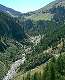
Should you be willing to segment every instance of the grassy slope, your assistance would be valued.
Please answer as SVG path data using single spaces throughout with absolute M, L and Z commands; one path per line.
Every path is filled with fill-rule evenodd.
M 30 19 L 35 21 L 42 20 L 51 20 L 53 18 L 53 14 L 48 13 L 42 14 L 34 15 L 36 14 L 26 17 L 26 19 Z
M 21 72 L 17 73 L 16 77 L 12 80 L 23 80 L 23 76 L 26 77 L 29 72 L 32 74 L 30 75 L 34 75 L 37 71 L 39 73 L 40 71 L 42 75 L 43 71 L 43 69 L 44 69 L 46 65 L 42 64 L 43 65 L 38 66 L 30 71 L 27 71 L 26 73 L 22 74 Z
M 31 19 L 35 21 L 42 20 L 51 20 L 53 16 L 54 15 L 49 12 L 49 11 L 56 3 L 56 1 L 54 1 L 44 7 L 40 9 L 33 12 L 26 13 L 25 15 L 24 17 L 27 19 Z M 30 15 L 26 16 L 28 13 Z
M 54 14 L 51 14 L 50 9 L 54 7 L 63 6 L 65 6 L 65 1 L 64 0 L 61 2 L 60 0 L 60 2 L 57 0 L 55 1 L 54 1 L 50 3 L 44 7 L 38 10 L 31 12 L 25 14 L 24 16 L 26 19 L 30 19 L 35 21 L 42 20 L 51 20 L 53 18 Z

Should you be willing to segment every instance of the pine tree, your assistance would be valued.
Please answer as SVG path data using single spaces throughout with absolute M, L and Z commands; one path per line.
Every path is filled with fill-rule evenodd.
M 36 71 L 34 74 L 34 79 L 32 80 L 38 80 L 38 73 Z
M 27 79 L 25 80 L 30 80 L 30 70 L 27 74 Z

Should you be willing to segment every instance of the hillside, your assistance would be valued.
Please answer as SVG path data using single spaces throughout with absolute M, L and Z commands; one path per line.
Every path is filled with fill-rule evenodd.
M 30 13 L 23 14 L 26 19 L 29 19 L 37 21 L 40 20 L 47 20 L 45 21 L 49 20 L 49 21 L 54 17 L 54 13 L 51 12 L 51 9 L 56 8 L 59 6 L 63 6 L 62 7 L 64 6 L 65 8 L 65 0 L 56 0 L 54 1 L 42 8 L 33 12 L 28 12 Z
M 31 40 L 31 37 L 35 37 L 41 35 L 41 39 L 39 43 L 37 45 L 33 44 L 31 46 L 31 52 L 27 53 L 26 54 L 26 59 L 25 64 L 20 66 L 20 70 L 18 71 L 17 76 L 13 79 L 15 80 L 19 80 L 17 79 L 24 80 L 43 80 L 43 79 L 44 78 L 40 79 L 42 77 L 38 77 L 40 76 L 39 71 L 37 73 L 33 74 L 33 79 L 31 78 L 32 76 L 29 76 L 33 73 L 30 71 L 28 70 L 36 69 L 35 68 L 35 67 L 45 63 L 46 62 L 53 56 L 55 56 L 56 59 L 57 59 L 56 57 L 60 54 L 59 58 L 58 59 L 60 58 L 61 54 L 63 54 L 63 51 L 65 55 L 65 3 L 64 5 L 65 1 L 63 0 L 57 0 L 53 2 L 43 8 L 40 9 L 36 11 L 24 14 L 23 16 L 19 18 L 20 23 L 23 25 L 24 29 L 24 30 L 27 34 L 27 35 Z M 64 67 L 63 67 L 60 65 L 64 65 L 63 66 L 65 65 L 60 62 L 60 64 L 57 60 L 55 61 L 59 63 L 52 62 L 54 63 L 52 63 L 47 66 L 47 70 L 48 70 L 50 71 L 42 74 L 45 76 L 44 80 L 53 80 L 52 78 L 54 77 L 54 80 L 63 80 L 65 79 L 64 73 L 65 71 Z M 62 71 L 58 71 L 58 68 L 54 67 L 57 66 L 55 65 L 59 66 L 59 68 L 64 68 L 62 69 L 60 70 Z M 23 76 L 23 72 L 22 70 L 24 70 L 24 72 L 26 72 L 29 71 L 28 73 L 25 73 L 24 74 Z M 49 18 L 48 17 L 50 17 L 52 15 L 51 19 Z M 65 58 L 61 58 L 63 59 L 60 61 L 62 61 Z M 40 17 L 41 15 L 41 19 Z M 45 18 L 47 17 L 47 19 Z M 63 62 L 65 62 L 64 60 Z M 51 72 L 50 70 L 51 68 Z M 57 77 L 56 75 L 57 73 Z M 49 14 L 51 15 L 48 15 Z M 34 78 L 35 76 L 35 79 Z
M 24 32 L 20 25 L 17 23 L 17 18 L 14 18 L 9 15 L 4 13 L 0 13 L 0 36 L 5 36 L 16 39 L 16 40 L 23 39 L 24 35 Z
M 0 67 L 1 65 L 0 71 L 3 73 L 0 73 L 0 80 L 11 80 L 13 77 L 13 80 L 47 80 L 64 80 L 65 78 L 65 62 L 64 57 L 65 59 L 65 1 L 63 0 L 57 0 L 40 9 L 33 12 L 25 13 L 27 14 L 22 14 L 21 16 L 17 17 L 13 17 L 10 15 L 6 13 L 0 12 Z M 39 70 L 38 72 L 37 66 L 39 66 Z M 42 75 L 42 77 L 41 78 L 41 73 Z M 40 66 L 41 64 L 42 68 Z M 36 71 L 37 68 L 37 73 Z M 29 78 L 32 77 L 31 79 Z M 3 71 L 4 69 L 4 73 Z M 42 73 L 40 72 L 44 72 Z
M 64 76 L 65 70 L 65 63 L 64 65 L 65 61 L 65 58 L 64 60 L 65 56 L 65 53 L 61 53 L 63 54 L 61 55 L 60 56 L 56 58 L 54 57 L 49 60 L 47 64 L 47 62 L 44 64 L 36 67 L 36 68 L 29 71 L 23 74 L 19 73 L 17 75 L 13 80 L 61 80 L 59 79 L 64 80 L 65 78 L 65 74 Z M 64 66 L 61 66 L 62 65 Z
M 18 19 L 16 18 L 14 18 L 7 14 L 2 12 L 0 12 L 0 80 L 2 80 L 4 75 L 5 75 L 6 72 L 7 74 L 8 69 L 9 69 L 11 64 L 15 61 L 22 58 L 22 53 L 23 55 L 22 48 L 23 50 L 22 46 L 23 46 L 20 42 L 21 40 L 21 43 L 24 39 L 25 37 L 26 39 L 25 34 L 22 28 L 18 22 Z M 19 56 L 17 55 L 20 54 Z
M 4 6 L 0 4 L 0 12 L 2 12 L 7 13 L 14 17 L 17 17 L 21 15 L 22 13 L 14 10 L 14 9 L 9 8 Z

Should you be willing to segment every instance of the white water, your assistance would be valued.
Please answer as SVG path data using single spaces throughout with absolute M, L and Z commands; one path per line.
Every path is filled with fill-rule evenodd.
M 25 59 L 25 54 L 23 54 L 23 58 L 14 62 L 11 66 L 11 68 L 3 79 L 4 80 L 11 80 L 16 74 L 17 70 L 20 65 L 24 63 Z

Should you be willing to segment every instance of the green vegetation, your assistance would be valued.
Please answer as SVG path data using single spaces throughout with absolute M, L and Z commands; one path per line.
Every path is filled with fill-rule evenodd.
M 41 35 L 41 39 L 40 43 L 35 46 L 34 45 L 30 45 L 32 46 L 32 53 L 28 54 L 26 54 L 26 60 L 24 65 L 22 66 L 21 64 L 19 72 L 21 73 L 20 75 L 22 74 L 22 70 L 24 70 L 24 72 L 25 72 L 31 69 L 34 69 L 35 67 L 45 63 L 46 62 L 55 54 L 56 55 L 62 54 L 62 52 L 65 52 L 65 20 L 64 22 L 65 18 L 65 14 L 64 16 L 65 11 L 64 7 L 59 6 L 56 8 L 57 7 L 53 7 L 53 9 L 49 10 L 52 12 L 50 13 L 55 13 L 55 14 L 52 19 L 52 21 L 42 21 L 44 20 L 34 21 L 29 19 L 29 20 L 22 21 L 24 29 L 25 32 L 31 36 L 31 35 L 33 36 L 41 34 L 39 35 Z M 39 79 L 39 76 L 41 74 L 38 74 L 38 72 L 33 75 L 33 78 L 31 78 L 31 72 L 30 74 L 31 70 L 28 74 L 29 75 L 23 76 L 23 79 L 22 78 L 18 76 L 18 80 L 19 78 L 23 80 L 27 80 L 27 79 L 30 80 L 43 80 L 44 79 L 45 80 L 52 80 L 52 78 L 55 80 L 64 80 L 65 76 L 64 78 L 64 73 L 63 75 L 58 72 L 58 69 L 60 69 L 55 67 L 59 66 L 60 68 L 63 64 L 62 65 L 60 60 L 60 66 L 59 65 L 57 61 L 61 59 L 61 58 L 59 59 L 58 57 L 58 59 L 54 61 L 55 60 L 51 60 L 48 64 L 46 68 L 42 76 L 43 76 L 43 78 L 41 77 Z M 43 52 L 49 48 L 50 47 L 52 49 L 51 52 L 45 53 Z M 60 44 L 63 43 L 63 45 L 60 45 L 58 48 L 59 43 Z M 44 36 L 42 39 L 43 34 Z M 61 57 L 63 56 L 61 55 L 60 55 Z M 60 77 L 59 79 L 57 78 Z M 57 77 L 56 75 L 57 73 Z M 16 78 L 15 80 L 17 80 Z
M 38 67 L 33 70 L 29 71 L 22 75 L 20 72 L 17 76 L 16 76 L 14 80 L 64 80 L 65 78 L 65 63 L 64 65 L 65 61 L 65 53 L 61 54 L 63 55 L 60 54 L 60 55 L 57 59 L 54 57 L 51 58 L 48 63 L 42 65 Z
M 4 75 L 5 75 L 6 71 L 6 67 L 4 63 L 0 61 L 0 80 L 2 80 Z
M 44 14 L 39 14 L 35 15 L 35 14 L 24 18 L 29 19 L 36 21 L 43 20 L 47 20 L 45 21 L 49 20 L 49 21 L 53 18 L 53 14 L 46 13 Z
M 18 22 L 18 19 L 16 18 L 14 18 L 9 15 L 4 13 L 0 13 L 0 37 L 3 36 L 10 38 L 14 39 L 13 38 L 16 40 L 22 40 L 23 39 L 25 35 L 23 30 Z
M 2 80 L 4 76 L 10 68 L 11 64 L 15 61 L 22 58 L 22 54 L 24 53 L 22 44 L 18 42 L 22 41 L 21 42 L 22 42 L 23 38 L 25 37 L 24 31 L 23 30 L 19 24 L 18 22 L 17 24 L 18 20 L 17 18 L 14 18 L 9 15 L 5 13 L 0 13 L 0 80 Z
M 35 11 L 26 13 L 21 16 L 24 16 L 24 18 L 29 19 L 36 21 L 41 20 L 47 20 L 45 21 L 50 20 L 52 20 L 53 16 L 54 18 L 55 13 L 53 13 L 55 12 L 51 13 L 51 9 L 54 10 L 53 8 L 58 8 L 60 5 L 60 7 L 64 7 L 65 9 L 65 1 L 64 0 L 60 1 L 61 0 L 56 0 L 47 5 L 43 7 L 42 8 Z M 57 10 L 56 10 L 57 12 L 59 11 Z M 60 12 L 61 12 L 61 11 L 60 10 Z
M 25 53 L 25 57 L 26 59 L 23 65 L 20 65 L 20 67 L 18 67 L 17 74 L 14 80 L 64 80 L 65 78 L 65 59 L 64 61 L 65 55 L 65 7 L 60 5 L 59 6 L 55 5 L 56 6 L 51 5 L 52 3 L 51 4 L 47 6 L 49 6 L 52 8 L 48 8 L 43 11 L 43 8 L 35 12 L 28 13 L 24 14 L 22 14 L 22 17 L 15 18 L 10 16 L 9 14 L 4 13 L 0 13 L 0 80 L 2 80 L 4 76 L 10 68 L 12 64 L 13 63 L 18 60 L 21 59 L 22 59 L 22 54 Z M 41 35 L 41 37 L 40 42 L 36 45 L 32 43 L 29 39 L 32 35 L 32 37 L 38 36 Z M 59 4 L 54 2 L 53 4 Z M 30 51 L 29 49 L 30 47 Z M 60 57 L 59 55 L 60 53 Z M 37 67 L 38 66 L 40 67 Z

